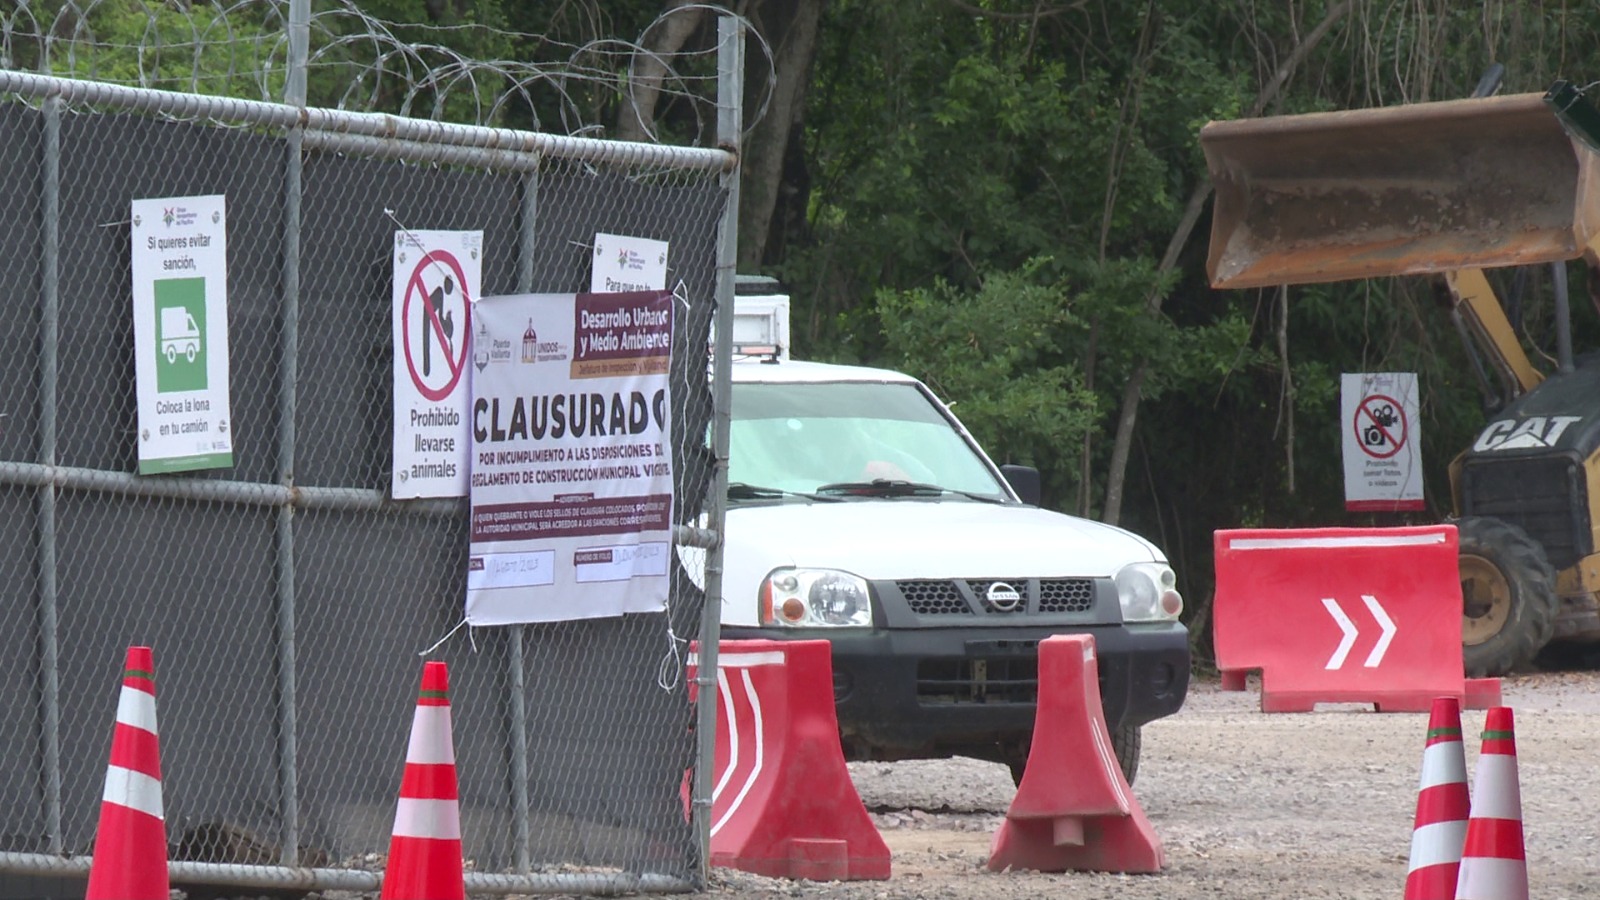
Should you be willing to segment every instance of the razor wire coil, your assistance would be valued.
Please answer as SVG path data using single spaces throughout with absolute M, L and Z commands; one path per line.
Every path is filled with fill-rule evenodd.
M 491 125 L 511 123 L 534 131 L 603 137 L 609 130 L 602 113 L 632 114 L 644 139 L 661 142 L 653 118 L 638 110 L 640 83 L 686 108 L 690 135 L 708 135 L 715 117 L 716 47 L 652 49 L 650 39 L 675 17 L 727 15 L 723 6 L 691 3 L 670 5 L 632 41 L 602 35 L 578 41 L 498 29 L 482 24 L 448 25 L 388 22 L 363 11 L 354 0 L 315 0 L 310 11 L 306 74 L 314 87 L 312 103 L 335 110 L 391 112 L 400 116 Z M 127 86 L 277 102 L 283 100 L 289 65 L 289 0 L 134 0 L 18 0 L 0 7 L 0 67 Z M 765 113 L 776 79 L 773 55 L 758 31 L 746 29 L 767 69 L 759 101 L 746 117 L 746 133 Z M 466 45 L 492 48 L 512 45 L 537 47 L 541 58 L 474 57 Z

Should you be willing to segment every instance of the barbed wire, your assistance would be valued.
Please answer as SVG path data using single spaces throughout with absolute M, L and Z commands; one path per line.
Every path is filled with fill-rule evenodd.
M 720 5 L 687 3 L 668 7 L 633 40 L 605 37 L 575 43 L 480 25 L 440 25 L 388 22 L 362 11 L 353 0 L 314 0 L 310 16 L 306 71 L 308 104 L 357 111 L 383 111 L 411 117 L 594 136 L 607 134 L 607 119 L 630 115 L 639 139 L 663 142 L 658 124 L 663 103 L 675 104 L 678 143 L 708 140 L 714 130 L 717 86 L 716 42 L 653 49 L 649 43 L 676 17 L 732 14 Z M 139 87 L 282 102 L 289 72 L 289 0 L 15 0 L 0 3 L 0 67 Z M 777 80 L 773 52 L 749 21 L 745 30 L 766 74 L 763 84 L 747 85 L 746 95 L 760 98 L 745 122 L 747 132 L 764 116 Z M 542 58 L 530 61 L 509 58 L 513 50 L 536 46 Z

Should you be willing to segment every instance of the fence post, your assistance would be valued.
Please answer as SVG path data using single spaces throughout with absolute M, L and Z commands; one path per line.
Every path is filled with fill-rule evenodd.
M 63 844 L 59 663 L 58 596 L 56 545 L 56 486 L 49 479 L 39 486 L 37 511 L 39 535 L 38 570 L 40 597 L 38 611 L 42 720 L 41 748 L 45 785 L 46 827 L 49 853 L 62 854 Z M 62 101 L 53 96 L 43 101 L 44 135 L 42 154 L 40 345 L 40 394 L 39 461 L 48 471 L 56 465 L 58 382 L 59 290 L 60 134 Z
M 717 708 L 717 658 L 722 600 L 725 506 L 731 413 L 731 371 L 734 290 L 737 249 L 741 162 L 744 53 L 744 21 L 733 14 L 724 14 L 718 20 L 718 145 L 734 155 L 733 165 L 722 175 L 726 199 L 720 225 L 715 283 L 716 316 L 712 384 L 713 416 L 713 478 L 707 505 L 708 522 L 719 538 L 707 552 L 705 568 L 705 599 L 700 630 L 696 717 L 697 761 L 693 795 L 693 826 L 699 854 L 699 880 L 702 885 L 708 880 L 710 863 L 710 829 Z
M 286 504 L 276 510 L 277 619 L 278 641 L 277 678 L 279 718 L 278 736 L 281 833 L 280 862 L 286 866 L 298 866 L 299 837 L 295 623 L 294 505 Z M 293 488 L 295 468 L 300 280 L 300 254 L 303 154 L 303 124 L 296 123 L 288 128 L 286 136 L 282 280 L 283 318 L 279 388 L 278 483 Z M 309 34 L 309 0 L 290 0 L 288 32 L 289 43 L 285 90 L 285 104 L 306 107 L 306 70 Z
M 307 74 L 309 40 L 310 0 L 290 0 L 287 28 L 288 45 L 287 50 L 285 94 L 286 105 L 302 107 L 306 106 Z
M 525 657 L 526 630 L 522 624 L 510 626 L 509 653 L 510 778 L 513 807 L 513 860 L 519 874 L 531 871 L 531 837 L 526 702 Z M 534 171 L 523 175 L 518 238 L 516 289 L 524 293 L 533 291 L 533 263 L 536 240 L 535 226 L 537 207 L 538 173 Z

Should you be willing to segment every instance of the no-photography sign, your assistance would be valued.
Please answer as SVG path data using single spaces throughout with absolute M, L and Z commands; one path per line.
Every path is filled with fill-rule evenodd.
M 1415 373 L 1345 373 L 1341 379 L 1343 451 L 1347 510 L 1360 512 L 1420 510 L 1424 508 L 1416 379 Z

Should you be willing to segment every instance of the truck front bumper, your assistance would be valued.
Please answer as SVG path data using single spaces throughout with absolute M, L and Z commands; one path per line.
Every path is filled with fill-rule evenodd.
M 1065 631 L 1047 628 L 862 630 L 722 628 L 722 639 L 826 639 L 832 643 L 834 693 L 842 740 L 852 756 L 883 758 L 960 753 L 1024 737 L 1033 730 L 1037 692 L 1038 641 L 1059 633 L 1090 634 L 1096 639 L 1100 691 L 1107 727 L 1137 726 L 1178 712 L 1187 694 L 1190 660 L 1187 628 L 1177 622 L 1145 625 L 1088 626 Z

